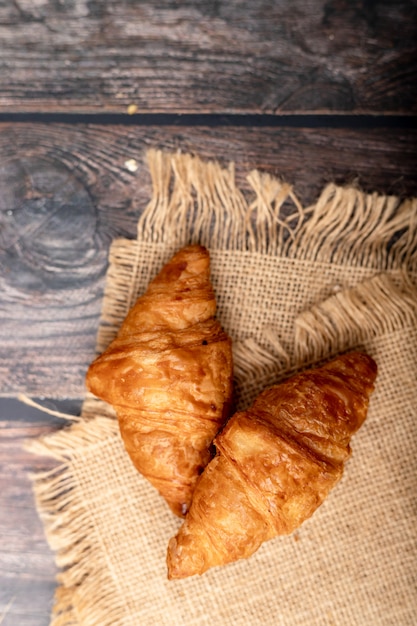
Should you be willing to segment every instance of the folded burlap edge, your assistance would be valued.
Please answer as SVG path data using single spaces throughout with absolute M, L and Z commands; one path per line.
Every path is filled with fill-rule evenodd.
M 375 269 L 375 276 L 354 288 L 342 291 L 300 315 L 295 323 L 294 336 L 296 359 L 291 361 L 277 339 L 272 352 L 249 341 L 235 347 L 235 359 L 238 375 L 262 380 L 266 386 L 302 367 L 342 351 L 360 346 L 372 334 L 383 334 L 416 323 L 415 258 L 417 231 L 414 224 L 417 204 L 416 198 L 402 202 L 396 198 L 364 193 L 355 188 L 326 187 L 315 206 L 303 210 L 290 185 L 254 171 L 249 179 L 256 197 L 249 203 L 234 185 L 233 165 L 226 170 L 215 163 L 204 164 L 198 157 L 149 151 L 148 160 L 154 183 L 154 196 L 138 223 L 138 241 L 116 240 L 111 247 L 102 318 L 96 344 L 99 352 L 112 338 L 136 294 L 135 248 L 143 242 L 161 245 L 168 256 L 177 248 L 191 241 L 199 241 L 211 249 L 238 250 L 244 253 L 293 257 L 299 261 L 366 265 Z M 34 453 L 51 456 L 59 463 L 53 470 L 33 476 L 36 505 L 58 565 L 62 570 L 58 577 L 53 626 L 74 626 L 80 624 L 73 607 L 93 594 L 96 604 L 89 623 L 104 626 L 117 623 L 122 608 L 115 604 L 114 583 L 97 549 L 89 540 L 90 532 L 82 502 L 78 501 L 71 468 L 72 460 L 98 441 L 119 436 L 117 422 L 111 409 L 88 395 L 83 405 L 82 420 L 59 432 L 31 443 L 29 447 Z M 287 211 L 281 218 L 281 209 L 288 200 L 294 205 L 294 211 Z M 224 210 L 230 210 L 227 221 L 222 223 Z M 115 291 L 124 295 L 114 298 Z

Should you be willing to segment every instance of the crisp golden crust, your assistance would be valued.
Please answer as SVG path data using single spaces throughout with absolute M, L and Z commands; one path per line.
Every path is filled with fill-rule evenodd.
M 342 476 L 344 462 L 350 455 L 350 438 L 364 421 L 376 374 L 376 364 L 366 355 L 356 352 L 339 357 L 322 367 L 307 371 L 261 393 L 248 411 L 236 413 L 215 440 L 217 455 L 209 464 L 197 483 L 191 508 L 177 536 L 170 541 L 167 558 L 169 578 L 179 578 L 202 573 L 211 567 L 248 557 L 265 541 L 279 535 L 290 533 L 310 517 Z
M 215 435 L 226 421 L 230 409 L 232 392 L 232 364 L 231 341 L 214 317 L 216 308 L 214 295 L 209 277 L 209 253 L 204 247 L 194 245 L 181 249 L 162 270 L 128 314 L 116 338 L 105 352 L 92 363 L 87 374 L 87 387 L 97 396 L 113 405 L 118 416 L 121 434 L 126 448 L 135 466 L 160 492 L 177 515 L 184 515 L 189 507 L 197 478 L 210 460 L 209 448 Z

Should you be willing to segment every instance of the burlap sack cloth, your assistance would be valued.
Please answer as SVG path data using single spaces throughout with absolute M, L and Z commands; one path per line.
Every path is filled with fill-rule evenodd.
M 181 522 L 172 515 L 162 498 L 134 469 L 120 442 L 117 422 L 104 404 L 87 396 L 81 420 L 31 446 L 39 453 L 52 455 L 59 463 L 55 471 L 34 478 L 37 506 L 60 567 L 53 626 L 226 625 L 234 626 L 281 625 L 413 625 L 417 623 L 417 548 L 416 544 L 417 408 L 417 201 L 365 194 L 354 188 L 326 187 L 315 205 L 304 210 L 290 185 L 255 171 L 248 177 L 253 193 L 244 195 L 235 185 L 233 167 L 226 169 L 190 156 L 152 151 L 147 154 L 153 182 L 153 197 L 139 221 L 137 241 L 118 240 L 112 245 L 98 346 L 100 352 L 114 335 L 127 310 L 172 253 L 188 242 L 200 242 L 211 249 L 212 277 L 218 304 L 218 318 L 234 340 L 237 405 L 244 408 L 260 390 L 300 367 L 353 347 L 361 346 L 377 360 L 379 373 L 367 420 L 353 441 L 353 454 L 346 467 L 344 477 L 325 502 L 295 534 L 267 542 L 253 557 L 184 581 L 167 581 L 165 560 L 167 544 Z

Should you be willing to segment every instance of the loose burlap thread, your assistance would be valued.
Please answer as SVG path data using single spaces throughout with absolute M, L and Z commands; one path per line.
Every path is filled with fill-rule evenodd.
M 234 341 L 236 407 L 245 408 L 261 390 L 302 368 L 357 346 L 369 352 L 378 363 L 379 372 L 366 423 L 352 441 L 353 452 L 341 481 L 314 515 L 294 534 L 267 542 L 250 558 L 183 581 L 167 581 L 165 561 L 167 543 L 180 524 L 151 485 L 135 471 L 122 445 L 113 409 L 87 394 L 81 417 L 65 429 L 31 444 L 32 451 L 52 456 L 58 462 L 54 470 L 33 477 L 37 506 L 60 570 L 52 626 L 227 625 L 334 626 L 412 624 L 417 622 L 416 532 L 417 420 L 417 202 L 328 185 L 313 206 L 304 209 L 290 185 L 256 171 L 249 175 L 250 194 L 236 188 L 233 163 L 228 168 L 188 155 L 151 151 L 147 155 L 154 192 L 139 221 L 137 240 L 116 240 L 111 247 L 102 315 L 97 340 L 98 353 L 112 340 L 130 306 L 172 254 L 185 243 L 198 242 L 210 248 L 212 278 L 218 305 L 218 318 Z

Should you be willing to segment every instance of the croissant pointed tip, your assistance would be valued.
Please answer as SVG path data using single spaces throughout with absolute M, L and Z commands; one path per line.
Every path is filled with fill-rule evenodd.
M 374 359 L 370 355 L 362 351 L 356 350 L 354 351 L 350 351 L 339 358 L 342 359 L 352 360 L 358 363 L 362 362 L 364 364 L 368 367 L 373 371 L 377 372 L 377 365 Z
M 203 554 L 195 551 L 194 541 L 197 539 L 191 535 L 189 536 L 180 531 L 181 536 L 177 536 L 170 539 L 168 546 L 166 562 L 167 564 L 167 574 L 168 580 L 177 580 L 204 573 L 208 568 Z
M 151 289 L 166 287 L 172 294 L 179 290 L 182 292 L 184 286 L 189 287 L 189 281 L 193 281 L 193 289 L 205 287 L 209 289 L 210 298 L 214 299 L 209 280 L 210 276 L 210 256 L 208 250 L 199 244 L 191 244 L 179 250 L 163 268 L 150 285 Z M 191 291 L 187 288 L 187 292 Z
M 172 580 L 182 578 L 178 566 L 178 560 L 177 543 L 176 536 L 170 539 L 168 546 L 166 562 L 167 566 L 167 576 L 168 580 Z
M 377 375 L 377 365 L 375 361 L 371 356 L 364 352 L 358 351 L 353 351 L 345 354 L 329 362 L 326 367 L 330 369 L 337 368 L 342 364 L 348 369 L 344 372 L 341 369 L 341 374 L 353 375 L 357 378 L 360 377 L 363 384 L 367 387 L 369 394 L 373 389 L 373 385 Z
M 167 574 L 167 578 L 169 581 L 178 580 L 179 580 L 185 577 L 186 576 L 181 575 L 181 573 L 173 568 L 168 566 Z
M 175 262 L 177 259 L 190 257 L 199 256 L 209 257 L 209 252 L 207 248 L 199 244 L 189 244 L 176 252 L 172 258 L 170 262 Z

